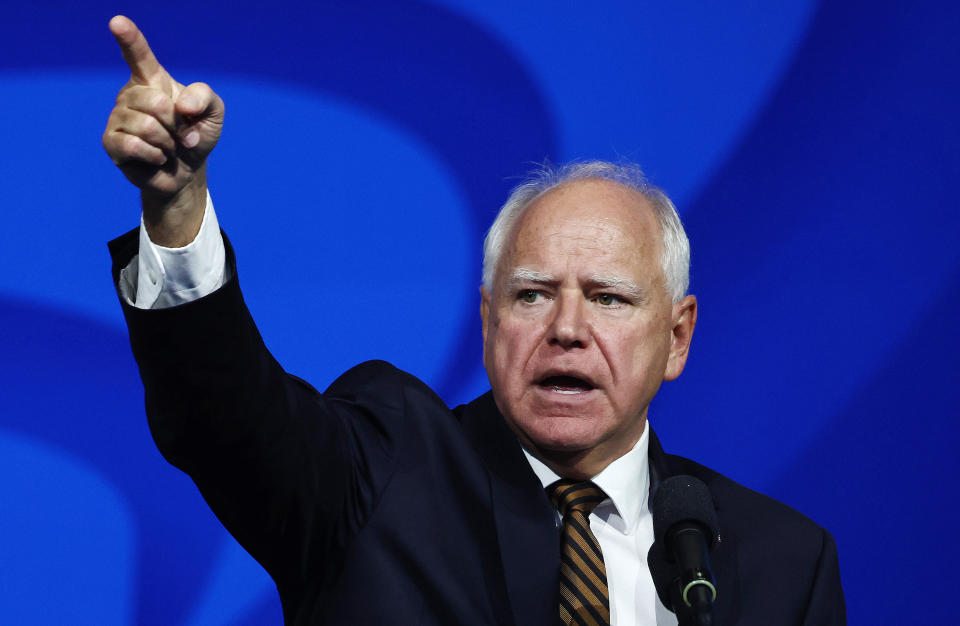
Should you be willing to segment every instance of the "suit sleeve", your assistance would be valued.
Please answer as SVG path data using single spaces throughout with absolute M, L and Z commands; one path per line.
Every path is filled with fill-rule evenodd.
M 153 437 L 165 459 L 191 476 L 220 521 L 281 585 L 294 585 L 305 579 L 316 580 L 332 574 L 338 567 L 347 541 L 368 516 L 378 491 L 390 476 L 396 434 L 390 430 L 391 415 L 403 409 L 390 403 L 397 394 L 379 393 L 373 406 L 360 400 L 358 389 L 384 378 L 385 364 L 354 370 L 323 396 L 299 379 L 285 373 L 266 348 L 242 299 L 234 268 L 233 277 L 222 288 L 198 300 L 169 309 L 143 310 L 122 302 L 134 355 L 144 384 L 147 415 Z M 115 284 L 121 269 L 136 252 L 136 230 L 110 243 Z M 232 248 L 225 239 L 228 264 L 234 266 Z
M 818 562 L 806 618 L 803 623 L 807 626 L 845 626 L 847 622 L 844 596 L 841 584 L 837 549 L 836 544 L 831 534 L 824 530 L 823 535 L 824 539 Z

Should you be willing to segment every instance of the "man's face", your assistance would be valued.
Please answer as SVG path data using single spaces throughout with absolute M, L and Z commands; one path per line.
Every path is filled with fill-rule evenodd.
M 550 191 L 529 206 L 512 231 L 496 271 L 491 293 L 483 291 L 482 308 L 485 364 L 498 407 L 527 449 L 554 467 L 592 475 L 629 450 L 643 433 L 648 405 L 664 379 L 674 379 L 682 371 L 695 321 L 696 303 L 691 295 L 675 306 L 666 291 L 660 259 L 661 235 L 652 207 L 640 193 L 610 181 L 589 179 L 567 183 Z

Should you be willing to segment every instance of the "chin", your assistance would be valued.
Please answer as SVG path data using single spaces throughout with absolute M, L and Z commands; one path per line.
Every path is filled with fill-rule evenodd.
M 553 416 L 537 418 L 530 423 L 520 425 L 521 429 L 528 440 L 539 449 L 557 452 L 574 453 L 579 451 L 588 450 L 596 446 L 602 438 L 601 430 L 594 420 L 578 417 L 558 417 Z

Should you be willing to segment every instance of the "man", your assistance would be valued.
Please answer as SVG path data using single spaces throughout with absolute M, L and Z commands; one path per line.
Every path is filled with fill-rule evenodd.
M 104 148 L 143 195 L 142 227 L 111 243 L 115 275 L 147 396 L 148 417 L 160 450 L 170 462 L 189 473 L 226 527 L 275 579 L 289 624 L 551 624 L 676 624 L 659 601 L 645 558 L 654 538 L 647 495 L 667 476 L 690 473 L 708 484 L 717 510 L 721 541 L 712 556 L 719 594 L 714 611 L 717 624 L 836 624 L 845 622 L 835 547 L 829 534 L 789 508 L 744 488 L 690 461 L 665 455 L 647 423 L 647 409 L 662 381 L 677 378 L 685 365 L 697 316 L 696 298 L 686 294 L 689 248 L 671 201 L 628 168 L 593 162 L 548 173 L 514 190 L 486 239 L 481 311 L 485 362 L 493 391 L 451 412 L 423 383 L 381 362 L 365 363 L 345 373 L 323 395 L 281 369 L 264 347 L 240 295 L 232 251 L 220 235 L 205 183 L 205 162 L 222 130 L 224 104 L 206 84 L 180 85 L 162 69 L 132 21 L 117 16 L 109 24 L 131 69 L 131 80 L 121 91 L 104 133 Z

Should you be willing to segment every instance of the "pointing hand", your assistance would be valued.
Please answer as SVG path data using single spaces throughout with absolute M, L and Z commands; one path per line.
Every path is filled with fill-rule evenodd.
M 185 195 L 197 196 L 201 188 L 205 199 L 205 160 L 219 139 L 224 117 L 224 103 L 206 83 L 195 83 L 185 86 L 173 79 L 157 60 L 143 35 L 134 23 L 126 17 L 116 16 L 110 22 L 109 26 L 131 71 L 130 81 L 120 90 L 103 136 L 103 144 L 109 156 L 130 181 L 142 190 L 145 213 L 152 207 L 161 209 L 158 214 L 173 205 L 196 204 L 196 197 L 185 203 L 176 198 Z M 159 222 L 160 214 L 150 216 Z
M 186 87 L 174 80 L 158 62 L 143 35 L 132 21 L 121 15 L 110 20 L 110 28 L 131 71 L 130 81 L 119 91 L 116 104 L 109 118 L 103 140 L 106 151 L 127 177 L 138 187 L 164 195 L 177 193 L 191 178 L 194 172 L 202 165 L 219 138 L 224 118 L 223 101 L 205 83 L 194 83 Z

